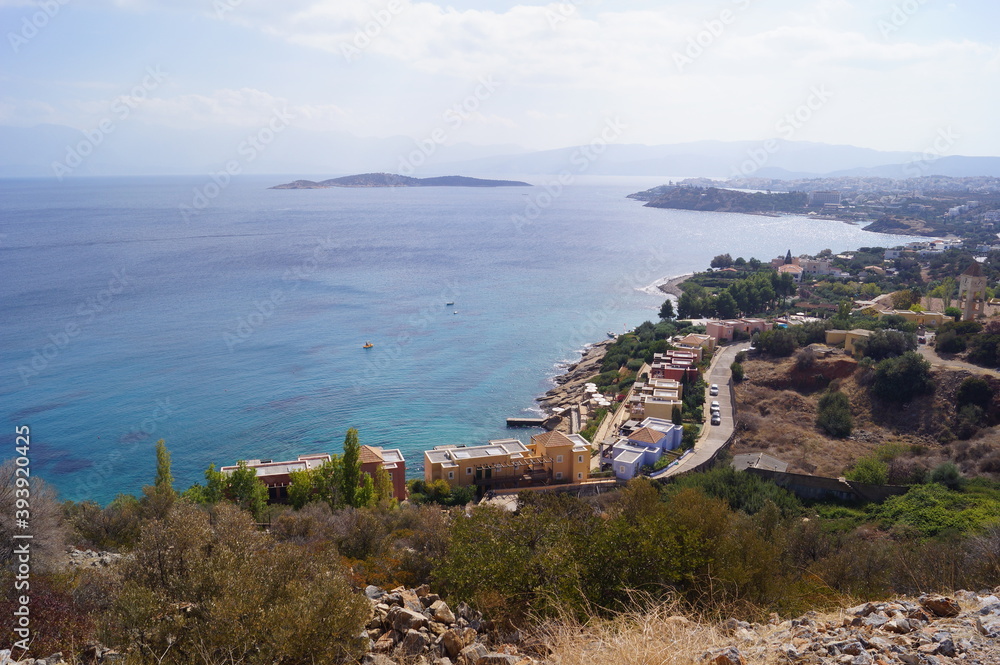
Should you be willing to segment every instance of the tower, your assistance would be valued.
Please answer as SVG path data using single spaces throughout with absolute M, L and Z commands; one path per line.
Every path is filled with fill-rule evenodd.
M 986 279 L 978 262 L 974 262 L 959 278 L 959 289 L 958 294 L 959 306 L 963 313 L 963 321 L 973 320 L 978 316 L 984 316 Z

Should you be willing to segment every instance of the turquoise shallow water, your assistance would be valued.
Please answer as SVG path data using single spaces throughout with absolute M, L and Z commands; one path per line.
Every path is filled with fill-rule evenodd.
M 178 178 L 0 181 L 0 351 L 0 416 L 9 423 L 0 437 L 4 458 L 13 456 L 14 426 L 28 424 L 32 432 L 33 471 L 55 485 L 64 498 L 108 500 L 119 492 L 136 492 L 153 478 L 153 443 L 166 438 L 180 488 L 200 480 L 205 467 L 251 457 L 279 458 L 315 451 L 338 451 L 347 427 L 359 427 L 362 443 L 403 449 L 411 475 L 421 474 L 421 450 L 445 443 L 473 444 L 504 436 L 529 437 L 529 430 L 505 430 L 504 418 L 530 412 L 562 362 L 575 360 L 583 345 L 654 317 L 663 297 L 648 287 L 657 279 L 701 269 L 719 252 L 765 259 L 778 255 L 902 242 L 839 222 L 648 209 L 624 196 L 662 181 L 638 178 L 580 179 L 550 201 L 541 188 L 268 190 L 291 177 L 238 179 L 189 219 L 178 211 L 203 180 Z M 511 219 L 528 211 L 533 217 L 527 225 Z

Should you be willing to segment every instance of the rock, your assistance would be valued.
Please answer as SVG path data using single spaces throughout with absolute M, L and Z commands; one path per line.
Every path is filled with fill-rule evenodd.
M 372 648 L 375 653 L 388 653 L 394 650 L 400 639 L 400 634 L 394 630 L 390 630 L 384 634 L 377 640 Z
M 903 617 L 897 617 L 887 622 L 882 628 L 888 631 L 899 634 L 906 634 L 911 632 L 913 628 L 910 624 L 909 620 Z
M 710 651 L 704 654 L 702 659 L 712 665 L 746 665 L 746 661 L 742 654 L 734 647 Z
M 948 597 L 933 595 L 927 596 L 926 594 L 919 599 L 920 604 L 931 613 L 939 617 L 956 617 L 961 611 L 960 606 L 956 600 Z
M 435 659 L 434 665 L 452 665 L 452 661 L 448 658 L 447 657 L 443 657 L 436 660 Z
M 883 626 L 890 620 L 880 613 L 873 613 L 864 617 L 861 621 L 861 625 L 873 628 L 878 628 Z
M 482 643 L 473 643 L 461 650 L 458 659 L 458 665 L 478 665 L 479 659 L 488 654 L 488 650 Z
M 410 629 L 402 640 L 401 647 L 404 652 L 409 655 L 416 655 L 421 653 L 428 644 L 428 639 L 424 634 L 416 630 Z
M 415 589 L 414 592 L 417 597 L 422 597 L 427 596 L 430 592 L 430 588 L 428 584 L 423 584 Z
M 475 640 L 477 635 L 475 631 L 466 627 L 465 629 L 451 629 L 442 634 L 440 641 L 451 658 L 457 658 L 464 648 L 472 644 Z
M 477 661 L 476 665 L 517 665 L 523 660 L 521 657 L 512 655 L 493 652 L 491 652 L 482 657 Z
M 371 600 L 376 600 L 381 598 L 386 595 L 385 591 L 376 586 L 372 585 L 368 585 L 364 592 L 367 598 Z
M 370 653 L 365 655 L 361 662 L 362 665 L 395 665 L 395 661 L 388 657 L 382 654 L 372 654 Z
M 433 603 L 441 599 L 438 594 L 429 593 L 429 594 L 420 597 L 420 600 L 423 606 L 426 608 L 430 607 Z
M 442 623 L 436 621 L 432 621 L 428 623 L 428 627 L 431 633 L 438 637 L 442 635 L 448 631 L 448 626 Z
M 440 622 L 448 624 L 454 623 L 456 619 L 455 615 L 444 601 L 438 600 L 432 604 L 429 608 L 433 615 L 434 619 Z
M 406 608 L 398 608 L 390 612 L 386 619 L 392 622 L 393 628 L 401 633 L 406 633 L 409 629 L 417 630 L 426 625 L 427 621 L 423 614 Z

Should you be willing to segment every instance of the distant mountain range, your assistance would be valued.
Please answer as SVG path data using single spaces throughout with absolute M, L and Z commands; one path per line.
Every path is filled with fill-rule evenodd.
M 203 175 L 218 172 L 235 162 L 239 173 L 280 173 L 306 178 L 313 174 L 383 172 L 425 177 L 456 173 L 493 178 L 552 175 L 566 172 L 576 175 L 732 178 L 738 176 L 786 179 L 831 176 L 873 176 L 904 178 L 927 175 L 1000 177 L 1000 157 L 970 157 L 953 155 L 936 158 L 908 152 L 886 152 L 844 145 L 783 141 L 705 141 L 653 146 L 633 144 L 609 145 L 599 154 L 581 146 L 534 152 L 514 145 L 436 145 L 427 150 L 408 137 L 364 138 L 341 132 L 318 132 L 289 127 L 258 148 L 248 147 L 249 129 L 237 127 L 208 130 L 192 130 L 146 125 L 138 119 L 120 123 L 109 134 L 87 133 L 62 125 L 23 127 L 0 126 L 0 177 L 33 177 L 115 175 Z
M 520 186 L 532 186 L 528 183 L 519 181 L 482 179 L 460 176 L 447 176 L 427 178 L 422 179 L 385 173 L 370 173 L 343 177 L 316 182 L 308 180 L 297 180 L 293 182 L 272 187 L 270 189 L 316 189 L 342 187 L 351 188 L 419 187 L 478 187 L 482 188 Z

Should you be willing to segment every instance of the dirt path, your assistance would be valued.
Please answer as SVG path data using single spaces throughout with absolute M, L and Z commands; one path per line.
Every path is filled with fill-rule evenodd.
M 954 370 L 964 370 L 979 374 L 986 374 L 1000 378 L 1000 371 L 993 369 L 982 367 L 957 359 L 946 359 L 939 356 L 934 348 L 929 345 L 918 345 L 918 352 L 931 363 L 932 367 L 937 367 Z

